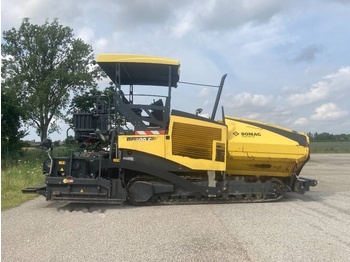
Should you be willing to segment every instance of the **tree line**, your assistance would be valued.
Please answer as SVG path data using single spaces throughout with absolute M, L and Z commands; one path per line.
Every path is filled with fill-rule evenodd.
M 350 141 L 350 134 L 336 134 L 336 135 L 324 132 L 322 133 L 313 133 L 309 132 L 308 135 L 309 137 L 311 142 L 322 142 L 341 141 Z

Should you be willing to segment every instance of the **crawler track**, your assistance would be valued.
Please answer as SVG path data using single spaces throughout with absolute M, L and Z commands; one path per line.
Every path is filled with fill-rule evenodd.
M 150 177 L 136 177 L 128 183 L 126 190 L 127 192 L 127 203 L 134 205 L 175 205 L 198 204 L 213 204 L 236 203 L 257 203 L 279 201 L 287 191 L 291 191 L 290 188 L 283 184 L 283 182 L 277 179 L 273 179 L 266 184 L 261 183 L 254 187 L 254 183 L 247 183 L 231 181 L 227 181 L 227 185 L 221 185 L 224 190 L 215 194 L 210 195 L 209 193 L 189 192 L 182 189 L 182 190 L 175 186 L 172 193 L 157 193 L 157 189 L 149 190 L 154 180 Z M 135 195 L 136 189 L 132 190 L 133 185 L 140 182 L 145 182 L 145 184 L 139 184 L 140 187 L 137 188 L 137 192 L 144 192 L 143 194 Z M 243 188 L 243 190 L 238 190 Z
M 265 197 L 259 196 L 231 196 L 227 198 L 219 197 L 182 197 L 184 196 L 178 197 L 163 198 L 161 197 L 153 197 L 149 200 L 145 202 L 137 202 L 128 200 L 126 203 L 132 205 L 138 206 L 157 205 L 185 205 L 208 204 L 220 204 L 243 203 L 255 203 L 270 202 L 274 202 L 280 200 L 283 196 L 283 194 L 277 194 L 273 195 L 271 194 Z

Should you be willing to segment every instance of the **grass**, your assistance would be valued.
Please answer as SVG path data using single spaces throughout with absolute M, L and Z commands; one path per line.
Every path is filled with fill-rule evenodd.
M 310 145 L 310 152 L 313 153 L 338 153 L 350 153 L 350 141 L 335 141 L 331 142 L 311 142 Z
M 45 183 L 45 177 L 42 173 L 42 164 L 47 158 L 47 154 L 45 150 L 34 148 L 29 148 L 24 150 L 23 156 L 15 158 L 14 157 L 7 159 L 2 159 L 1 176 L 1 210 L 3 211 L 13 207 L 17 206 L 26 201 L 38 196 L 35 194 L 23 194 L 21 189 Z M 58 148 L 54 150 L 53 156 L 61 156 L 66 155 L 68 149 L 64 148 Z
M 21 190 L 27 187 L 45 183 L 44 182 L 44 176 L 42 173 L 42 165 L 39 163 L 32 163 L 25 161 L 20 161 L 20 163 L 14 166 L 9 167 L 2 170 L 1 175 L 1 211 L 5 210 L 9 208 L 17 206 L 26 201 L 34 198 L 38 195 L 30 194 L 22 194 Z

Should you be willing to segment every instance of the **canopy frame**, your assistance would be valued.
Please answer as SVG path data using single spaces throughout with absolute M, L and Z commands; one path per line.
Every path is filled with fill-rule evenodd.
M 116 94 L 114 100 L 115 107 L 134 127 L 134 131 L 156 130 L 167 131 L 170 116 L 171 96 L 171 91 L 172 87 L 176 87 L 179 80 L 179 69 L 180 65 L 179 61 L 171 59 L 150 56 L 119 54 L 102 54 L 97 57 L 97 62 L 113 82 L 116 88 Z M 162 96 L 165 100 L 165 106 L 162 99 L 155 100 L 152 104 L 148 105 L 144 104 L 134 104 L 134 85 L 151 85 L 157 87 L 161 87 L 166 86 L 168 89 L 167 96 Z M 121 88 L 125 85 L 129 85 L 129 95 L 127 99 Z M 141 94 L 144 96 L 148 94 Z

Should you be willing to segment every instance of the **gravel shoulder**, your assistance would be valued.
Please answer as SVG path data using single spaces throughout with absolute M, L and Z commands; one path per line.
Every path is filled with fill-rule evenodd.
M 304 168 L 301 175 L 318 180 L 318 185 L 303 195 L 291 193 L 278 202 L 266 203 L 156 206 L 135 207 L 120 205 L 71 204 L 64 202 L 47 202 L 41 196 L 18 207 L 2 212 L 1 243 L 1 261 L 348 261 L 350 253 L 350 154 L 314 154 Z

